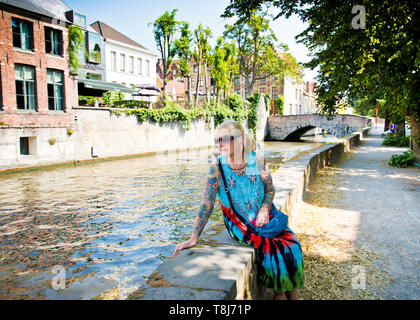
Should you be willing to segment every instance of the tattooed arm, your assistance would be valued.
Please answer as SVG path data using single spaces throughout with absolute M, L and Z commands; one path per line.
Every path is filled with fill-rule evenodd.
M 192 235 L 188 241 L 182 243 L 176 247 L 175 252 L 180 250 L 194 246 L 198 240 L 214 208 L 217 192 L 219 188 L 220 184 L 220 178 L 218 169 L 217 164 L 212 164 L 210 167 L 204 192 L 202 201 L 199 208 L 195 221 L 195 223 Z
M 271 175 L 267 167 L 266 167 L 264 158 L 262 154 L 257 157 L 257 164 L 260 175 L 264 185 L 264 196 L 261 207 L 259 213 L 257 217 L 256 224 L 257 227 L 261 227 L 268 222 L 268 216 L 269 210 L 274 198 L 275 193 L 275 189 L 273 183 Z

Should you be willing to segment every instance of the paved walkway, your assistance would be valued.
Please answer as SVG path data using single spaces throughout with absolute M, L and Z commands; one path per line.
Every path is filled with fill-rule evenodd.
M 378 131 L 374 131 L 356 148 L 350 156 L 346 157 L 337 164 L 337 187 L 344 196 L 337 204 L 337 209 L 359 213 L 357 221 L 351 226 L 356 230 L 355 243 L 356 247 L 369 249 L 384 257 L 373 262 L 376 268 L 386 270 L 391 280 L 386 287 L 376 291 L 377 295 L 384 299 L 420 299 L 420 171 L 417 167 L 401 168 L 389 166 L 387 162 L 393 154 L 401 154 L 406 148 L 387 147 L 381 145 L 382 139 Z M 338 233 L 344 225 L 343 232 L 346 224 L 344 221 L 336 225 Z

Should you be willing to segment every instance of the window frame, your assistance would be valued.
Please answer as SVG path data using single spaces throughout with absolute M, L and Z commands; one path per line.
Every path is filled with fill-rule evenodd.
M 101 58 L 101 36 L 98 34 L 93 32 L 87 31 L 87 35 L 86 40 L 87 38 L 87 45 L 86 43 L 88 53 L 87 60 L 90 63 L 96 64 L 100 64 L 102 59 Z M 91 42 L 92 42 L 94 42 L 93 39 L 95 37 L 97 37 L 98 41 L 97 45 L 99 46 L 99 50 L 100 51 L 91 49 Z M 92 53 L 99 53 L 95 56 L 97 56 L 97 59 L 91 59 Z M 92 39 L 92 41 L 91 41 L 91 37 Z
M 129 73 L 134 73 L 134 56 L 129 56 L 129 60 L 128 63 L 129 67 L 128 70 L 129 68 Z
M 120 54 L 120 70 L 118 71 L 123 72 L 125 72 L 125 65 L 126 63 L 125 56 L 126 58 L 125 54 L 121 53 Z
M 30 21 L 18 18 L 12 17 L 11 16 L 12 34 L 12 40 L 13 46 L 14 48 L 18 48 L 22 50 L 34 51 L 34 46 L 33 27 L 33 23 Z M 29 48 L 23 47 L 22 38 L 24 36 L 22 33 L 22 23 L 27 23 L 28 25 L 28 38 Z M 19 35 L 18 33 L 13 30 L 15 26 L 13 25 L 14 21 L 15 19 L 15 23 L 18 22 L 19 28 Z M 21 44 L 17 45 L 15 42 L 15 36 L 18 34 L 19 36 L 19 43 Z
M 150 60 L 147 59 L 145 60 L 146 64 L 146 77 L 150 77 L 150 67 L 151 63 L 150 65 Z
M 62 30 L 56 29 L 46 26 L 44 27 L 45 43 L 45 52 L 49 54 L 60 56 L 63 56 L 63 41 Z M 59 43 L 58 41 L 59 47 L 59 53 L 54 53 L 54 51 L 55 45 L 54 40 L 47 40 L 47 34 L 50 34 L 50 37 L 54 38 L 53 37 L 53 33 L 56 32 L 59 34 Z M 47 41 L 51 42 L 51 52 L 48 52 L 47 49 Z
M 34 66 L 22 64 L 15 64 L 15 79 L 16 101 L 16 106 L 18 110 L 32 110 L 37 111 L 37 99 L 36 74 L 36 70 Z M 26 80 L 25 78 L 22 80 L 17 80 L 16 77 L 16 69 L 18 68 L 22 68 L 23 74 L 24 76 L 25 74 L 25 69 L 28 68 L 32 69 L 33 73 L 33 80 Z M 22 89 L 23 93 L 22 94 L 18 94 L 17 85 L 17 81 L 21 81 L 23 82 Z M 23 99 L 24 103 L 23 108 L 18 106 L 18 96 L 23 96 Z M 27 84 L 32 84 L 32 86 L 33 94 L 31 95 L 27 94 L 28 88 Z M 33 104 L 31 107 L 29 104 L 28 96 L 32 96 L 33 98 L 32 100 Z
M 141 58 L 137 58 L 138 64 L 138 73 L 139 75 L 143 75 L 143 59 Z
M 64 111 L 65 109 L 65 100 L 64 93 L 65 95 L 64 84 L 64 72 L 61 70 L 53 69 L 49 69 L 48 67 L 47 72 L 47 90 L 48 106 L 48 110 L 51 111 Z M 53 74 L 52 78 L 55 79 L 55 75 L 56 73 L 60 74 L 61 78 L 61 83 L 58 83 L 54 81 L 53 82 L 49 82 L 49 78 L 48 74 L 52 72 Z M 53 98 L 49 94 L 49 90 L 51 84 L 53 87 Z M 51 109 L 50 102 L 51 97 L 53 100 L 53 104 L 54 103 L 53 109 Z M 58 96 L 58 92 L 57 88 L 61 90 L 61 98 L 59 98 Z M 60 109 L 57 102 L 61 99 L 61 107 Z
M 111 51 L 111 71 L 117 71 L 117 58 L 116 51 Z

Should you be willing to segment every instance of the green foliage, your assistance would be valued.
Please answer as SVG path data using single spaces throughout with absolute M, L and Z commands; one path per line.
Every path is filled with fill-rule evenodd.
M 355 99 L 353 103 L 352 102 L 353 109 L 353 113 L 359 115 L 371 117 L 375 117 L 376 115 L 376 99 L 371 97 L 366 97 L 366 96 L 359 99 Z M 378 108 L 378 117 L 381 118 L 385 118 L 386 116 L 386 101 L 383 99 L 379 99 Z
M 409 147 L 410 141 L 410 137 L 400 136 L 395 134 L 391 134 L 386 136 L 381 145 L 390 146 L 405 147 Z
M 250 106 L 248 112 L 248 127 L 253 133 L 255 138 L 256 136 L 256 132 L 258 121 L 257 107 L 261 96 L 260 93 L 254 93 L 254 94 L 246 98 L 250 102 Z
M 419 7 L 415 1 L 408 0 L 394 1 L 389 0 L 377 1 L 361 1 L 366 15 L 366 23 L 364 28 L 354 29 L 353 21 L 358 22 L 358 16 L 351 11 L 355 4 L 351 1 L 338 2 L 310 0 L 306 1 L 292 0 L 232 0 L 223 15 L 228 18 L 236 14 L 243 21 L 252 17 L 256 10 L 263 10 L 265 5 L 274 5 L 278 11 L 276 18 L 283 16 L 287 17 L 297 14 L 308 27 L 297 36 L 298 42 L 307 46 L 313 59 L 304 66 L 313 69 L 318 67 L 320 71 L 317 78 L 317 101 L 320 105 L 321 111 L 331 117 L 338 112 L 337 102 L 344 98 L 351 100 L 367 97 L 385 99 L 390 110 L 402 117 L 408 116 L 413 125 L 414 137 L 420 132 L 420 104 L 420 60 L 418 35 L 418 23 Z M 420 145 L 415 141 L 413 148 L 419 158 Z
M 120 97 L 118 93 L 113 91 L 108 91 L 104 93 L 102 97 L 103 101 L 106 106 L 114 106 L 117 101 L 119 101 Z
M 414 157 L 413 152 L 409 151 L 405 151 L 402 155 L 392 155 L 392 156 L 389 161 L 388 164 L 392 166 L 396 166 L 400 168 L 403 167 L 407 167 L 411 165 L 414 165 Z
M 70 25 L 68 29 L 68 40 L 69 62 L 70 68 L 72 73 L 77 73 L 80 66 L 79 59 L 79 54 L 81 50 L 86 56 L 87 54 L 84 44 L 84 35 L 83 31 L 80 26 L 76 25 Z
M 269 111 L 271 106 L 271 101 L 272 101 L 271 97 L 269 93 L 265 93 L 264 96 L 264 100 L 266 105 L 267 111 Z
M 175 44 L 174 37 L 178 29 L 180 22 L 176 21 L 175 17 L 177 9 L 172 10 L 172 12 L 166 11 L 152 23 L 148 23 L 153 25 L 153 31 L 158 50 L 160 51 L 163 65 L 163 75 L 164 89 L 168 81 L 167 79 L 173 59 L 176 55 L 177 52 Z
M 235 120 L 235 114 L 234 110 L 223 104 L 216 104 L 214 103 L 207 106 L 207 117 L 209 120 L 212 116 L 214 119 L 214 126 L 216 127 L 220 124 L 226 119 Z
M 231 43 L 225 41 L 223 37 L 218 37 L 214 51 L 214 52 L 211 58 L 211 75 L 214 80 L 216 89 L 216 100 L 218 101 L 222 90 L 228 94 L 231 83 L 233 77 L 238 74 L 239 70 L 237 59 L 237 48 L 235 42 Z
M 165 107 L 160 109 L 149 109 L 141 108 L 143 109 L 121 110 L 111 110 L 111 114 L 118 116 L 125 114 L 129 115 L 133 114 L 137 116 L 138 120 L 141 122 L 148 120 L 161 123 L 165 123 L 173 121 L 186 121 L 184 128 L 189 131 L 191 124 L 191 120 L 195 119 L 199 117 L 203 117 L 207 114 L 203 108 L 196 108 L 188 110 L 177 104 L 167 101 L 165 103 Z
M 86 105 L 84 104 L 90 105 L 94 105 L 95 101 L 99 99 L 101 99 L 100 98 L 93 96 L 78 96 L 79 104 L 82 105 Z
M 274 104 L 276 108 L 277 106 L 279 113 L 279 115 L 283 115 L 284 113 L 284 98 L 283 96 L 279 96 L 274 100 Z
M 269 20 L 265 18 L 265 14 L 259 14 L 252 12 L 247 20 L 239 20 L 232 25 L 225 25 L 224 37 L 236 41 L 238 50 L 239 73 L 247 79 L 249 79 L 247 83 L 247 88 L 248 92 L 253 92 L 253 87 L 257 80 L 272 76 L 276 76 L 280 78 L 287 74 L 297 80 L 300 76 L 300 67 L 294 58 L 289 54 L 284 53 L 281 57 L 276 51 L 275 47 L 279 48 L 283 51 L 287 51 L 288 47 L 284 44 L 276 44 L 277 39 L 269 24 Z

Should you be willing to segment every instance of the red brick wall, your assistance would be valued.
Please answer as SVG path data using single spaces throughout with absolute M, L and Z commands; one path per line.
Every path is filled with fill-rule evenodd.
M 4 10 L 0 10 L 0 65 L 2 92 L 2 111 L 0 111 L 0 121 L 8 125 L 71 125 L 72 121 L 72 107 L 77 105 L 77 80 L 69 74 L 68 51 L 68 28 L 64 25 L 52 24 L 48 18 L 33 15 L 29 16 L 22 15 L 22 12 L 17 11 L 17 13 Z M 15 63 L 29 65 L 35 67 L 37 111 L 17 110 L 16 103 L 15 72 Z M 52 112 L 48 110 L 47 83 L 47 69 L 51 69 L 63 70 L 64 78 L 64 90 L 65 112 Z M 12 28 L 11 20 L 12 16 L 32 22 L 33 30 L 33 44 L 34 48 L 33 52 L 27 52 L 13 47 Z M 45 54 L 45 34 L 44 29 L 45 25 L 62 31 L 63 39 L 63 57 Z

